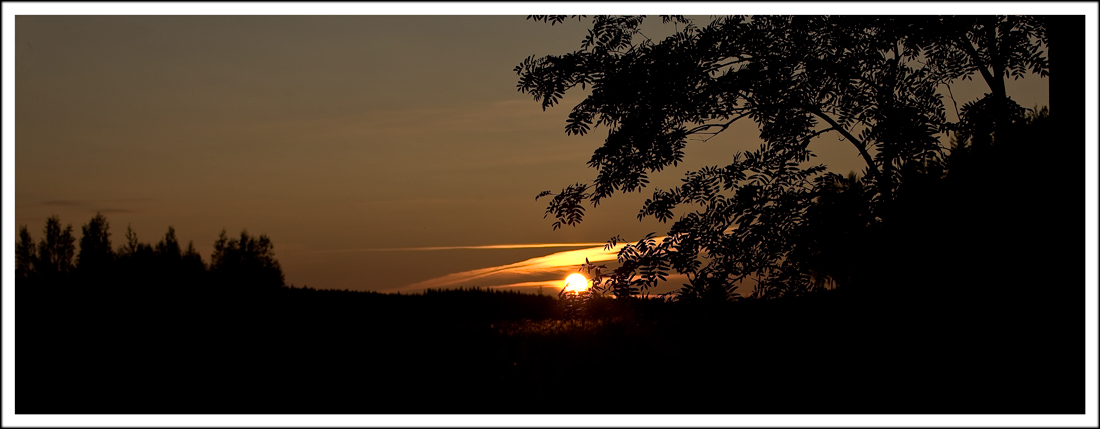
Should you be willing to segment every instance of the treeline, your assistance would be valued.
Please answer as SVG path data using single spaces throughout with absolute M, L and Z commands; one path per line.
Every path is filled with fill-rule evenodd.
M 193 241 L 182 247 L 172 226 L 156 244 L 140 243 L 136 233 L 128 225 L 124 243 L 116 248 L 112 246 L 110 226 L 106 218 L 98 213 L 82 226 L 82 238 L 76 243 L 71 223 L 63 228 L 59 216 L 52 216 L 46 220 L 41 239 L 36 243 L 25 225 L 20 228 L 16 243 L 16 277 L 19 284 L 66 285 L 121 290 L 144 287 L 155 287 L 160 289 L 222 287 L 243 291 L 275 290 L 284 286 L 284 274 L 274 255 L 274 244 L 266 235 L 252 236 L 245 230 L 237 237 L 229 237 L 224 228 L 214 244 L 215 249 L 208 265 L 195 248 Z
M 349 315 L 358 320 L 399 320 L 412 323 L 447 321 L 452 323 L 483 322 L 561 317 L 561 309 L 554 297 L 478 288 L 447 290 L 428 290 L 415 294 L 390 294 L 374 292 L 324 289 L 287 285 L 271 239 L 265 235 L 254 236 L 243 230 L 238 237 L 229 237 L 223 229 L 215 244 L 208 264 L 190 240 L 184 247 L 171 226 L 157 243 L 143 243 L 128 225 L 122 245 L 113 245 L 109 222 L 98 213 L 81 227 L 82 237 L 76 240 L 73 225 L 63 225 L 58 215 L 47 218 L 41 238 L 36 242 L 25 225 L 20 228 L 16 243 L 16 276 L 20 294 L 20 307 L 26 310 L 25 316 L 57 320 L 75 317 L 67 311 L 87 312 L 89 322 L 121 317 L 132 323 L 196 323 L 193 314 L 197 312 L 216 313 L 230 319 L 241 320 L 272 317 L 280 324 L 305 323 L 302 314 L 316 320 L 340 318 Z

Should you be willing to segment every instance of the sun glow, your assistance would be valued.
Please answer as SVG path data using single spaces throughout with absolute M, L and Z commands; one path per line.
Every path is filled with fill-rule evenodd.
M 578 273 L 575 273 L 568 276 L 564 281 L 565 291 L 578 292 L 583 292 L 589 288 L 588 280 L 582 275 Z

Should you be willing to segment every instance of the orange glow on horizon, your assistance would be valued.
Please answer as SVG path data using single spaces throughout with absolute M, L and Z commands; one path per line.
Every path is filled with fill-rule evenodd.
M 625 245 L 620 243 L 614 249 L 604 250 L 603 246 L 558 252 L 544 256 L 536 257 L 515 263 L 454 273 L 405 286 L 401 290 L 421 290 L 427 288 L 441 288 L 472 284 L 476 282 L 492 283 L 494 279 L 506 279 L 502 282 L 495 280 L 499 283 L 512 283 L 508 280 L 534 275 L 563 274 L 576 271 L 576 267 L 584 263 L 586 258 L 591 262 L 615 261 L 617 257 L 617 251 Z M 555 284 L 554 288 L 561 284 L 549 279 L 549 284 Z

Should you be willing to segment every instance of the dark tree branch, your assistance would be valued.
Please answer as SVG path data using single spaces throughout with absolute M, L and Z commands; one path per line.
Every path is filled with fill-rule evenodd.
M 988 69 L 989 66 L 982 62 L 978 52 L 964 33 L 959 36 L 958 45 L 969 55 L 976 68 L 977 68 L 990 89 L 994 94 L 1002 97 L 1006 96 L 1006 92 L 1003 80 L 996 79 Z
M 687 135 L 701 133 L 705 130 L 715 127 L 720 127 L 719 131 L 711 132 L 707 132 L 707 134 L 712 134 L 717 135 L 725 130 L 735 122 L 740 119 L 746 117 L 750 113 L 744 113 L 739 115 L 733 119 L 723 124 L 706 124 L 698 126 L 686 132 Z
M 824 113 L 818 107 L 807 106 L 806 110 L 825 120 L 834 129 L 851 142 L 856 147 L 860 154 L 868 165 L 869 170 L 876 179 L 881 181 L 882 178 L 878 169 L 874 162 L 873 157 L 871 157 L 866 148 L 866 144 L 851 134 L 832 118 Z

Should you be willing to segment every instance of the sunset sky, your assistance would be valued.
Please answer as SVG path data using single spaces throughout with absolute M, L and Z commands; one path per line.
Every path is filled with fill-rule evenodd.
M 661 24 L 658 14 L 686 14 L 702 27 L 718 14 L 1085 14 L 1086 402 L 1091 425 L 1077 415 L 830 415 L 828 422 L 885 425 L 1020 425 L 1095 426 L 1097 261 L 1097 9 L 1093 2 L 3 3 L 3 425 L 15 423 L 15 236 L 23 225 L 39 240 L 47 217 L 72 225 L 79 244 L 81 226 L 98 212 L 108 217 L 113 248 L 124 244 L 128 224 L 143 243 L 156 244 L 171 226 L 185 247 L 189 241 L 209 264 L 214 244 L 223 228 L 232 237 L 244 230 L 272 241 L 288 286 L 414 294 L 427 288 L 478 287 L 554 295 L 585 260 L 614 265 L 615 250 L 603 246 L 614 235 L 633 242 L 652 232 L 659 240 L 671 226 L 636 214 L 655 188 L 667 189 L 699 167 L 730 164 L 734 153 L 760 146 L 758 125 L 744 118 L 712 141 L 689 143 L 680 166 L 651 175 L 651 185 L 640 193 L 617 194 L 591 209 L 580 226 L 552 229 L 553 218 L 544 218 L 548 197 L 535 201 L 539 192 L 593 180 L 598 172 L 586 165 L 609 131 L 601 126 L 583 137 L 564 134 L 568 111 L 588 93 L 571 91 L 559 105 L 545 110 L 531 96 L 518 92 L 514 67 L 526 58 L 577 51 L 591 21 L 572 19 L 555 26 L 525 19 L 529 14 L 650 14 L 641 32 L 656 41 L 676 32 L 676 26 Z M 821 415 L 19 415 L 19 423 L 45 425 L 436 425 L 519 422 L 518 426 L 819 425 Z M 841 335 L 805 336 L 810 342 L 788 341 L 794 334 L 747 344 L 791 344 L 792 350 L 814 354 L 833 343 L 874 351 L 893 368 L 892 354 L 880 350 L 919 350 L 914 356 L 942 356 L 942 368 L 983 361 L 956 352 L 967 331 L 987 335 L 1005 326 L 1024 326 L 1038 316 L 1025 314 L 1020 321 L 973 317 L 978 330 L 950 329 L 949 343 L 918 321 L 921 343 L 864 335 L 863 332 L 888 332 L 880 320 L 850 317 L 862 341 L 831 341 Z M 316 356 L 337 375 L 343 362 L 372 377 L 393 367 L 361 363 L 367 357 L 404 355 L 362 339 L 389 336 L 394 323 L 351 323 L 337 341 L 289 342 L 281 334 L 271 336 L 279 351 Z M 809 146 L 834 173 L 862 172 L 865 164 L 849 142 L 823 134 Z M 124 365 L 144 359 L 141 369 L 179 367 L 167 363 L 194 343 L 196 356 L 209 356 L 203 337 L 189 343 L 165 341 L 162 354 L 147 352 L 148 342 L 134 341 L 137 359 L 118 359 Z M 1026 108 L 1048 104 L 1048 79 L 1032 76 L 1006 81 L 1008 96 Z M 343 376 L 316 377 L 318 364 L 275 358 L 271 367 L 291 362 L 308 372 L 302 379 L 360 388 Z M 983 81 L 959 82 L 950 89 L 959 107 L 988 91 Z M 675 362 L 642 360 L 643 374 L 666 372 L 666 378 L 687 380 Z M 244 393 L 236 373 L 252 364 L 245 359 L 207 361 L 234 374 L 226 386 Z M 113 383 L 118 374 L 60 356 L 56 362 L 79 369 L 90 368 Z M 21 345 L 27 345 L 36 321 L 20 306 Z M 1031 328 L 1026 344 L 1054 344 L 1062 338 Z M 674 275 L 650 294 L 678 290 L 685 277 Z M 601 364 L 583 355 L 561 361 L 562 366 Z M 240 351 L 263 343 L 241 329 Z M 568 411 L 569 398 L 533 395 L 531 402 L 564 403 Z M 756 371 L 752 360 L 731 360 L 730 369 Z M 947 88 L 942 88 L 948 120 L 957 120 Z M 455 354 L 427 355 L 423 362 L 446 364 Z M 957 305 L 961 314 L 996 307 L 983 301 L 973 307 Z M 176 386 L 139 373 L 143 386 Z M 255 371 L 277 388 L 284 381 L 271 372 Z M 766 385 L 794 388 L 758 370 Z M 396 343 L 435 343 L 411 336 L 394 336 Z M 524 355 L 543 353 L 540 349 L 515 342 Z M 920 310 L 946 327 L 942 312 Z M 707 341 L 685 329 L 684 343 Z M 1068 222 L 1062 213 L 1037 222 Z M 92 333 L 98 345 L 105 330 L 73 330 Z M 656 401 L 683 401 L 677 395 L 656 396 Z M 321 330 L 294 329 L 310 339 Z M 967 347 L 980 348 L 995 341 L 980 339 Z M 849 369 L 878 359 L 853 359 Z M 398 400 L 424 401 L 416 396 L 390 395 Z M 77 306 L 108 314 L 80 299 Z M 832 371 L 840 381 L 853 371 Z M 1029 348 L 1037 357 L 1050 349 Z M 832 329 L 827 320 L 814 329 Z M 1004 387 L 1023 377 L 1011 375 Z
M 639 207 L 653 191 L 617 196 L 589 211 L 583 224 L 554 231 L 536 194 L 596 177 L 586 162 L 607 133 L 603 128 L 580 138 L 563 133 L 568 111 L 583 95 L 571 92 L 560 106 L 543 111 L 529 96 L 517 92 L 514 67 L 529 55 L 560 54 L 578 49 L 588 23 L 573 20 L 557 26 L 529 21 L 520 14 L 492 16 L 15 16 L 15 55 L 14 228 L 26 225 L 37 240 L 47 217 L 55 214 L 77 231 L 98 211 L 107 217 L 116 249 L 130 224 L 142 242 L 156 243 L 172 225 L 183 244 L 192 241 L 208 263 L 219 232 L 265 234 L 271 238 L 289 285 L 388 292 L 467 286 L 508 287 L 527 291 L 556 286 L 587 257 L 593 261 L 615 258 L 601 248 L 612 235 L 635 241 L 648 232 L 664 234 L 670 225 L 635 219 Z M 729 163 L 734 151 L 758 147 L 757 127 L 747 119 L 707 143 L 689 144 L 684 166 L 656 175 L 653 186 L 666 189 L 691 169 Z M 812 143 L 819 160 L 838 172 L 861 171 L 861 161 L 852 146 L 829 134 Z M 1031 76 L 1009 83 L 1009 95 L 1025 107 L 1047 104 L 1047 80 Z M 952 87 L 959 105 L 978 97 L 985 88 L 981 83 Z M 654 40 L 673 33 L 674 27 L 653 17 L 642 30 Z M 430 13 L 410 4 L 402 14 Z M 679 288 L 680 278 L 654 292 Z M 704 14 L 693 17 L 700 26 L 710 21 Z

